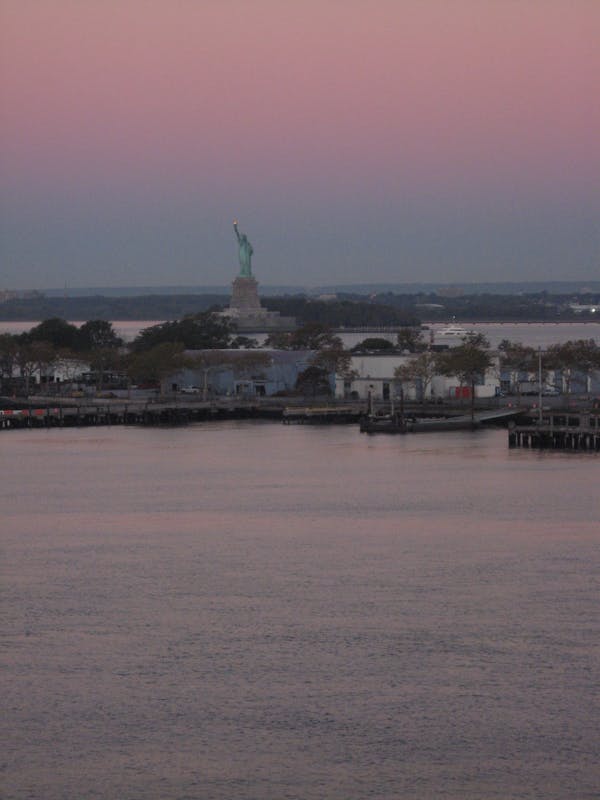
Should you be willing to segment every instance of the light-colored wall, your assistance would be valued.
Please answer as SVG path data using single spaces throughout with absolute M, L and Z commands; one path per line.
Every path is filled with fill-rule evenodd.
M 356 392 L 360 400 L 367 400 L 370 391 L 375 399 L 382 399 L 384 391 L 384 384 L 389 384 L 390 392 L 394 397 L 399 394 L 400 384 L 394 377 L 395 369 L 409 362 L 415 356 L 394 354 L 390 355 L 353 355 L 351 368 L 357 373 L 357 377 L 351 380 L 349 389 L 345 380 L 336 374 L 336 397 L 343 398 L 350 392 Z M 444 398 L 454 396 L 456 388 L 460 385 L 459 378 L 435 375 L 425 394 L 426 399 Z M 475 396 L 481 398 L 494 397 L 499 390 L 500 384 L 497 359 L 494 359 L 494 364 L 486 374 L 484 384 L 475 386 Z M 419 399 L 416 386 L 404 383 L 404 398 L 411 400 Z

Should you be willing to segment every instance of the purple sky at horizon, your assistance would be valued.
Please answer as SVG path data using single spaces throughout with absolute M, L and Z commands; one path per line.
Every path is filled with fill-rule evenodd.
M 114 0 L 84 3 L 73 0 L 4 0 L 0 10 L 0 285 L 16 289 L 73 286 L 228 284 L 238 267 L 232 220 L 237 217 L 256 250 L 252 266 L 260 284 L 313 285 L 337 283 L 600 279 L 600 2 L 589 0 L 309 0 L 298 3 L 275 0 Z

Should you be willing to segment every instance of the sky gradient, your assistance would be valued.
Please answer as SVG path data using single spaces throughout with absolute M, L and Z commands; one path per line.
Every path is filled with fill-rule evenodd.
M 238 270 L 233 217 L 253 243 L 253 269 L 260 283 L 310 285 L 367 282 L 600 279 L 600 2 L 594 0 L 109 0 L 2 0 L 0 7 L 0 289 L 96 285 L 227 284 Z

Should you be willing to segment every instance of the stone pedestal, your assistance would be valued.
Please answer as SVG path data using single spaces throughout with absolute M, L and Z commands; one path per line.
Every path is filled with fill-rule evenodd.
M 259 284 L 254 277 L 249 277 L 237 276 L 232 283 L 232 294 L 230 302 L 230 309 L 234 309 L 240 312 L 255 312 L 261 310 L 261 305 L 257 289 Z
M 246 277 L 238 275 L 232 282 L 232 293 L 229 308 L 222 312 L 223 316 L 235 323 L 238 332 L 261 332 L 273 330 L 294 330 L 296 326 L 295 318 L 281 317 L 279 312 L 270 312 L 262 307 L 258 294 L 258 281 L 252 276 Z

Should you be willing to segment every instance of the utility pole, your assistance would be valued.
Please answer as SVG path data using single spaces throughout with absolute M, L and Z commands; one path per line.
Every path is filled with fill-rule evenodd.
M 542 350 L 541 345 L 538 349 L 538 421 L 541 426 L 542 420 Z

